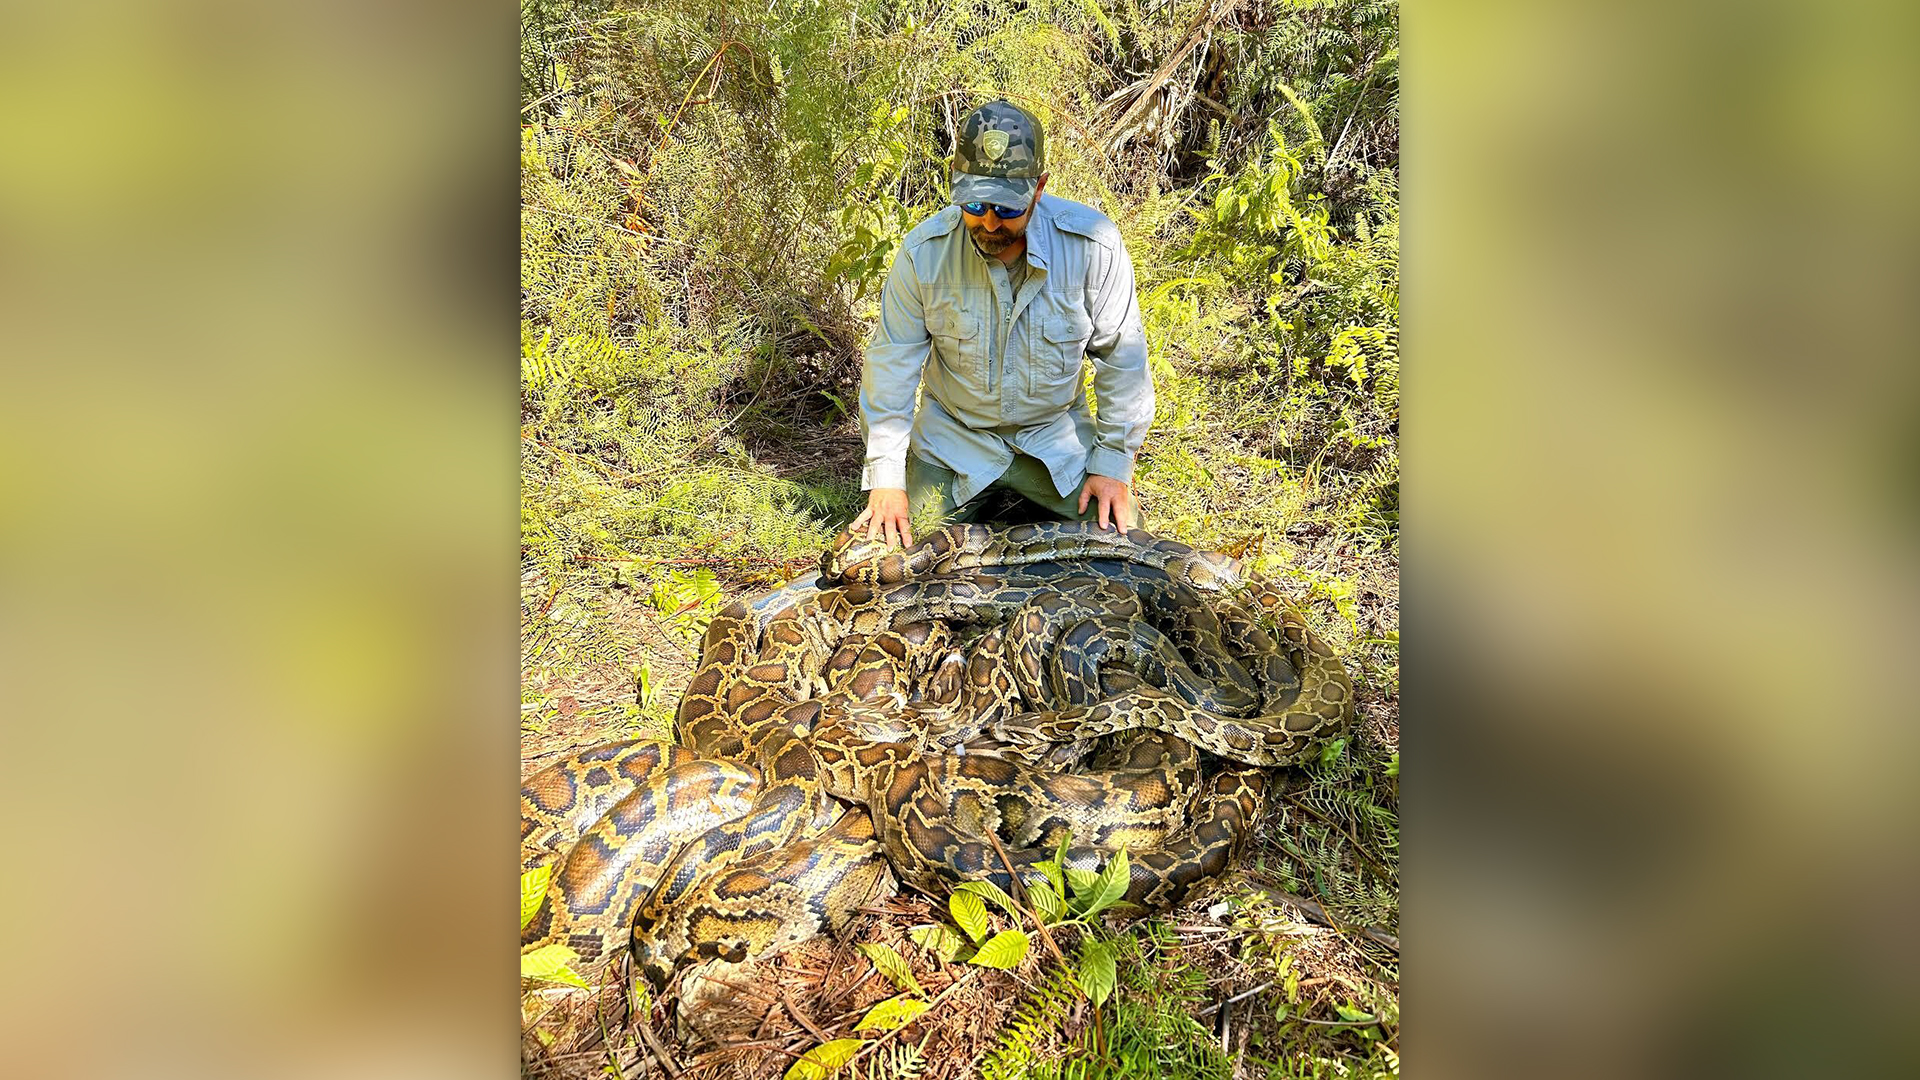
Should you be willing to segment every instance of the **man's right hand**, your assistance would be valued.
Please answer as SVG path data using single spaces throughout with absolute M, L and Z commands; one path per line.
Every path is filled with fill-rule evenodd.
M 872 488 L 869 493 L 868 506 L 851 524 L 848 531 L 858 533 L 863 527 L 867 530 L 866 539 L 871 540 L 877 538 L 904 547 L 914 543 L 909 521 L 909 502 L 906 490 L 895 488 Z

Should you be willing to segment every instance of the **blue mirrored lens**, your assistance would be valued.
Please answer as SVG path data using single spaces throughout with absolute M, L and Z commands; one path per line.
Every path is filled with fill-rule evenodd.
M 1002 220 L 1017 218 L 1027 213 L 1027 207 L 1012 207 L 976 202 L 962 204 L 963 211 L 972 216 L 984 216 L 990 207 Z

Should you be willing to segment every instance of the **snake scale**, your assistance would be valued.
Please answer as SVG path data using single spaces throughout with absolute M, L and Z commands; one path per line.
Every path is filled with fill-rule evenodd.
M 1147 534 L 1060 523 L 1014 527 L 947 526 L 901 552 L 842 533 L 821 557 L 821 573 L 723 608 L 711 621 L 674 725 L 677 745 L 638 741 L 591 747 L 537 772 L 522 787 L 522 871 L 553 865 L 545 899 L 522 935 L 523 947 L 564 942 L 591 971 L 631 950 L 641 972 L 658 988 L 690 964 L 738 964 L 843 926 L 857 908 L 905 884 L 938 897 L 960 881 L 984 878 L 1011 892 L 1065 843 L 1067 865 L 1094 870 L 1123 846 L 1129 853 L 1128 902 L 1148 910 L 1170 907 L 1221 875 L 1244 845 L 1262 806 L 1270 768 L 1306 760 L 1351 720 L 1353 688 L 1339 660 L 1270 583 L 1244 580 L 1236 560 Z

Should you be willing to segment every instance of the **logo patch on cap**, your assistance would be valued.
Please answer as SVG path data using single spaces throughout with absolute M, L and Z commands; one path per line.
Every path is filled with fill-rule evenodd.
M 1006 153 L 1010 140 L 1010 134 L 1003 130 L 990 130 L 981 134 L 980 148 L 984 160 L 989 163 L 996 161 Z

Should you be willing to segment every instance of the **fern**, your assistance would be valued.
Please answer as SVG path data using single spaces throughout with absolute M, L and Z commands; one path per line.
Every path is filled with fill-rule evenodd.
M 917 1080 L 926 1074 L 929 1064 L 918 1047 L 909 1043 L 895 1043 L 879 1048 L 864 1064 L 864 1077 L 868 1080 Z
M 983 1080 L 1016 1080 L 1029 1076 L 1036 1063 L 1042 1060 L 1045 1045 L 1060 1038 L 1060 1027 L 1080 995 L 1067 969 L 1057 966 L 1050 971 L 1048 978 L 1035 989 L 1016 1011 L 1012 1021 L 1001 1033 L 995 1045 L 979 1063 L 979 1074 Z
M 1376 777 L 1372 756 L 1349 755 L 1307 768 L 1308 785 L 1288 793 L 1281 828 L 1288 838 L 1283 844 L 1291 858 L 1280 863 L 1281 880 L 1291 892 L 1320 899 L 1331 914 L 1348 924 L 1396 929 L 1398 902 L 1398 822 L 1390 794 Z

